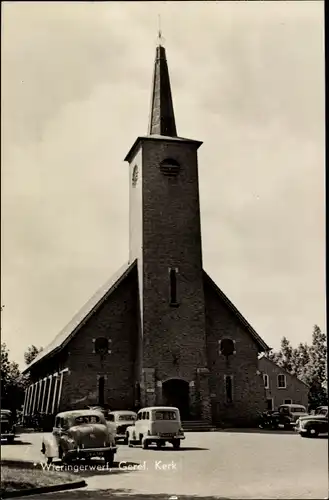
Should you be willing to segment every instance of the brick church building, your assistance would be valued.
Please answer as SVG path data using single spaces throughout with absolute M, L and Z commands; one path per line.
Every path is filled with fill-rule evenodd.
M 258 355 L 270 349 L 252 327 L 203 269 L 202 258 L 197 152 L 202 142 L 181 137 L 177 134 L 165 48 L 160 44 L 156 49 L 150 119 L 148 135 L 138 137 L 126 156 L 130 173 L 129 196 L 129 262 L 109 281 L 91 299 L 54 340 L 26 369 L 30 374 L 32 384 L 25 393 L 24 412 L 26 416 L 39 412 L 53 415 L 60 411 L 95 404 L 105 404 L 112 409 L 134 409 L 146 406 L 166 404 L 180 407 L 182 420 L 196 420 L 217 423 L 245 423 L 254 421 L 259 410 L 265 409 L 265 394 L 263 380 L 258 371 Z

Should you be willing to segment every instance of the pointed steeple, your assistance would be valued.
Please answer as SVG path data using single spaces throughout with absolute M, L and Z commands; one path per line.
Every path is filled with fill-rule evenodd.
M 153 79 L 151 103 L 151 109 L 148 135 L 162 135 L 172 137 L 177 137 L 177 133 L 174 114 L 171 90 L 170 81 L 165 49 L 162 45 L 162 41 L 161 30 L 159 30 L 159 43 L 156 49 L 156 54 Z

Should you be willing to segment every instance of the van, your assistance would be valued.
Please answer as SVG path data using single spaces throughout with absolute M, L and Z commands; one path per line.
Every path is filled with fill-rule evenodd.
M 155 406 L 141 409 L 137 414 L 137 418 L 134 424 L 127 428 L 126 433 L 126 439 L 130 447 L 140 443 L 145 450 L 151 444 L 155 444 L 159 449 L 168 442 L 172 444 L 175 449 L 179 449 L 181 441 L 185 439 L 184 433 L 182 427 L 179 409 L 175 407 Z

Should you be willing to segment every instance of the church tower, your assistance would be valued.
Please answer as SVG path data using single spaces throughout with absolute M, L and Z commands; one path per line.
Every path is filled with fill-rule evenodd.
M 197 151 L 202 142 L 178 137 L 165 48 L 160 43 L 156 48 L 148 135 L 137 139 L 125 159 L 129 164 L 130 180 L 129 214 L 130 262 L 137 260 L 139 288 L 140 329 L 139 352 L 135 378 L 140 381 L 141 406 L 150 406 L 156 404 L 169 404 L 181 407 L 182 418 L 210 418 L 209 390 L 206 347 L 205 304 L 204 300 Z

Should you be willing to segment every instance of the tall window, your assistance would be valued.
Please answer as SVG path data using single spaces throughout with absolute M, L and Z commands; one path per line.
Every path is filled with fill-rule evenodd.
M 263 374 L 264 385 L 265 389 L 269 389 L 269 376 L 267 374 Z
M 178 305 L 177 294 L 177 276 L 178 270 L 175 268 L 171 268 L 169 269 L 170 287 L 170 305 L 172 306 L 176 306 Z
M 224 376 L 225 384 L 225 389 L 226 403 L 232 403 L 233 401 L 233 376 L 231 375 L 226 375 Z
M 104 404 L 104 397 L 105 381 L 104 376 L 100 376 L 98 382 L 98 401 L 99 405 L 103 406 Z
M 277 377 L 277 387 L 280 388 L 286 388 L 286 376 L 283 374 L 279 374 Z

